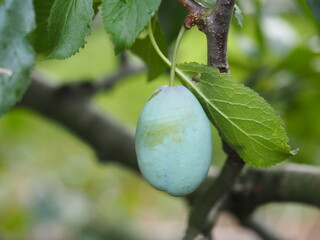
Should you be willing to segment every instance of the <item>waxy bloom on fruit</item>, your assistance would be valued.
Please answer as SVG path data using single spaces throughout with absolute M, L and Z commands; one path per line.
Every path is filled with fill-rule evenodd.
M 204 111 L 198 101 L 188 89 L 182 86 L 173 86 L 175 87 L 162 86 L 155 91 L 146 104 L 141 114 L 136 131 L 135 144 L 139 167 L 143 176 L 151 185 L 157 189 L 165 191 L 171 195 L 176 196 L 181 196 L 186 195 L 192 192 L 202 183 L 208 172 L 210 165 L 212 153 L 212 145 L 210 124 Z

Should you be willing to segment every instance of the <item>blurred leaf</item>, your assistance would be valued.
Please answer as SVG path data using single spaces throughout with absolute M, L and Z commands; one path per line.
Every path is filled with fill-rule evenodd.
M 24 235 L 26 228 L 27 230 L 28 221 L 28 217 L 24 209 L 21 207 L 11 203 L 4 211 L 2 211 L 0 218 L 0 232 L 5 235 L 11 236 L 13 235 L 15 236 Z
M 262 16 L 263 18 L 263 5 L 261 1 L 260 0 L 256 0 L 254 1 L 255 9 L 254 16 L 252 20 L 254 24 L 255 31 L 256 37 L 255 35 L 258 45 L 257 60 L 260 61 L 264 59 L 262 58 L 265 58 L 267 50 L 267 40 L 265 35 L 263 31 Z
M 309 77 L 317 75 L 320 79 L 320 73 L 314 71 L 310 60 L 314 59 L 320 55 L 316 52 L 312 52 L 308 49 L 303 46 L 298 46 L 298 47 L 294 49 L 283 59 L 281 59 L 281 62 L 277 64 L 275 71 L 283 69 L 287 69 L 293 72 L 297 75 L 303 77 Z
M 213 8 L 215 6 L 216 2 L 216 0 L 196 0 L 196 2 L 200 3 L 200 4 L 209 8 Z
M 320 25 L 317 19 L 314 15 L 313 9 L 310 6 L 306 0 L 296 0 L 299 5 L 299 9 L 301 9 L 308 18 L 311 19 L 316 28 L 318 32 L 319 35 L 320 33 Z M 309 23 L 308 24 L 309 26 Z
M 150 39 L 147 34 L 146 38 L 140 39 L 138 38 L 134 44 L 131 49 L 133 53 L 137 55 L 144 61 L 148 68 L 148 81 L 150 81 L 156 78 L 165 72 L 167 66 L 154 49 L 151 43 Z M 153 29 L 154 35 L 158 45 L 164 54 L 165 53 L 167 52 L 167 48 L 165 40 L 160 28 L 157 22 L 155 21 L 154 20 Z
M 80 48 L 84 47 L 85 43 L 85 37 L 91 33 L 90 27 L 92 23 L 92 19 L 94 15 L 92 4 L 92 0 L 56 0 L 50 12 L 48 30 L 49 28 L 49 37 L 51 52 L 45 59 L 64 59 L 69 57 L 75 54 Z
M 287 144 L 288 140 L 282 119 L 276 115 L 274 110 L 264 99 L 251 89 L 234 81 L 229 74 L 220 74 L 217 69 L 207 66 L 193 63 L 179 65 L 179 68 L 191 77 L 190 80 L 185 83 L 198 98 L 211 120 L 219 130 L 222 137 L 239 155 L 244 161 L 253 166 L 258 167 L 269 167 L 285 160 L 294 153 L 290 150 L 290 146 Z M 191 78 L 196 80 L 195 82 Z
M 310 8 L 313 13 L 315 18 L 320 22 L 320 1 L 318 0 L 307 0 L 307 4 L 308 3 Z
M 54 0 L 33 0 L 35 13 L 36 15 L 36 23 L 35 38 L 35 42 L 34 47 L 38 54 L 39 53 L 48 53 L 50 49 L 48 37 L 48 20 L 50 13 L 50 11 L 54 2 Z
M 320 143 L 320 127 L 319 123 L 320 115 L 319 109 L 320 97 L 320 84 L 318 78 L 314 78 L 313 81 L 309 81 L 309 79 L 304 79 L 303 83 L 304 87 L 295 98 L 291 103 L 287 111 L 288 126 L 288 130 L 292 140 L 294 144 L 302 146 L 300 151 L 298 157 L 291 159 L 297 162 L 304 163 L 320 165 L 320 158 L 319 160 L 320 153 L 319 145 Z
M 107 32 L 111 35 L 111 39 L 115 46 L 115 52 L 118 53 L 126 49 L 130 48 L 142 30 L 143 30 L 147 23 L 158 9 L 160 5 L 161 0 L 128 0 L 124 1 L 112 0 L 104 0 L 102 4 L 102 10 L 104 26 Z
M 234 15 L 236 18 L 238 23 L 242 28 L 243 24 L 243 17 L 242 12 L 240 8 L 236 3 L 235 6 L 234 11 Z
M 180 30 L 184 20 L 188 13 L 186 9 L 180 4 L 176 1 L 168 0 L 162 0 L 158 13 L 159 24 L 166 38 L 168 45 L 170 45 L 176 38 Z
M 27 88 L 30 82 L 29 74 L 34 62 L 34 56 L 35 54 L 29 42 L 28 36 L 35 27 L 34 14 L 32 0 L 6 0 L 0 4 L 0 65 L 0 116 L 11 108 L 16 102 L 20 100 L 23 94 Z

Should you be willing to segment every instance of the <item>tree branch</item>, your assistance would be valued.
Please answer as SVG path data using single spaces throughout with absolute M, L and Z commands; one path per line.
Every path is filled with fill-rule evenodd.
M 123 52 L 120 56 L 120 68 L 113 73 L 112 75 L 108 76 L 103 79 L 99 81 L 95 82 L 91 80 L 85 81 L 74 82 L 60 86 L 65 90 L 76 92 L 80 93 L 87 96 L 87 98 L 93 97 L 92 95 L 105 90 L 109 90 L 118 82 L 122 80 L 131 75 L 139 73 L 146 70 L 146 65 L 139 65 L 133 64 L 129 62 L 126 55 Z
M 234 187 L 232 192 L 229 197 L 227 209 L 237 216 L 241 223 L 245 226 L 249 227 L 266 240 L 273 240 L 284 239 L 284 238 L 276 235 L 273 230 L 269 229 L 257 220 L 253 218 L 253 214 L 256 208 L 260 207 L 261 205 L 273 202 L 292 202 L 306 204 L 320 208 L 320 191 L 319 187 L 320 179 L 320 168 L 314 166 L 298 164 L 286 164 L 268 170 L 256 169 L 249 167 L 239 179 Z
M 224 204 L 225 199 L 232 189 L 233 186 L 241 172 L 244 165 L 244 163 L 234 150 L 224 142 L 224 149 L 228 156 L 223 168 L 216 180 L 211 182 L 207 189 L 196 199 L 194 205 L 191 210 L 189 218 L 189 225 L 187 229 L 185 239 L 195 239 L 199 233 L 207 235 L 211 232 L 212 225 L 215 223 L 215 220 Z M 217 0 L 214 10 L 210 11 L 201 11 L 194 22 L 198 27 L 202 31 L 207 35 L 208 55 L 208 65 L 219 69 L 220 73 L 228 73 L 229 69 L 227 59 L 227 44 L 229 28 L 235 2 L 234 0 Z
M 130 63 L 121 65 L 118 71 L 104 80 L 93 84 L 93 90 L 96 92 L 105 90 L 110 89 L 120 80 L 121 80 L 129 76 L 146 70 L 146 67 L 142 65 L 138 66 Z
M 230 191 L 231 191 L 234 184 L 241 172 L 241 170 L 244 165 L 244 163 L 233 150 L 229 149 L 227 145 L 225 145 L 226 151 L 228 155 L 227 159 L 218 177 L 210 182 L 199 196 L 195 200 L 194 205 L 192 206 L 189 218 L 189 225 L 187 230 L 185 239 L 195 239 L 199 233 L 206 235 L 211 232 L 212 225 L 215 221 L 218 214 L 222 208 L 225 200 Z
M 320 168 L 314 166 L 298 164 L 287 164 L 267 170 L 260 169 L 248 168 L 240 178 L 233 190 L 232 194 L 230 196 L 231 203 L 234 203 L 228 208 L 238 216 L 251 214 L 256 208 L 264 204 L 272 202 L 296 202 L 320 207 L 320 190 L 319 186 L 320 180 Z
M 209 9 L 201 5 L 193 0 L 177 0 L 181 5 L 189 11 L 189 13 L 186 17 L 184 21 L 184 26 L 188 29 L 189 29 L 196 25 L 201 29 L 203 27 L 201 27 L 203 23 L 203 16 Z
M 227 58 L 227 45 L 229 28 L 235 2 L 235 0 L 218 0 L 214 11 L 207 18 L 206 28 L 204 30 L 207 36 L 207 40 L 208 48 L 207 46 L 208 54 L 208 65 L 212 66 L 219 69 L 221 73 L 228 73 L 229 71 L 228 63 Z
M 228 73 L 229 71 L 228 63 L 227 58 L 227 45 L 229 28 L 235 4 L 235 0 L 217 0 L 216 4 L 214 9 L 209 9 L 191 0 L 177 0 L 190 12 L 184 23 L 187 29 L 197 25 L 199 29 L 205 33 L 207 37 L 208 65 L 212 66 L 219 69 L 221 73 Z
M 246 171 L 242 172 L 239 178 L 235 177 L 239 172 L 241 162 L 233 162 L 234 157 L 230 152 L 227 162 L 219 175 L 215 174 L 211 175 L 200 188 L 193 194 L 186 197 L 192 199 L 192 205 L 197 205 L 197 200 L 200 204 L 203 198 L 204 206 L 208 207 L 212 201 L 219 204 L 215 204 L 217 210 L 225 209 L 233 213 L 240 218 L 241 217 L 250 215 L 256 208 L 264 204 L 272 202 L 293 202 L 306 203 L 320 208 L 320 191 L 319 187 L 320 177 L 320 167 L 297 164 L 287 164 L 269 169 L 257 169 L 247 166 Z M 94 109 L 88 99 L 82 95 L 57 86 L 50 85 L 37 77 L 33 81 L 22 101 L 21 105 L 36 111 L 45 116 L 56 121 L 64 126 L 78 136 L 95 150 L 101 161 L 108 161 L 119 163 L 138 173 L 138 169 L 134 147 L 134 141 L 133 134 L 101 114 Z M 203 233 L 209 240 L 208 227 L 212 222 L 203 229 Z M 206 192 L 210 192 L 209 200 L 204 199 L 203 196 L 208 196 Z M 187 235 L 187 239 L 194 239 L 193 236 Z M 215 196 L 220 195 L 220 198 L 211 197 L 211 194 Z M 205 212 L 200 205 L 200 212 Z M 196 214 L 195 219 L 201 216 Z M 195 225 L 199 227 L 197 220 Z M 236 180 L 236 184 L 232 183 Z M 222 202 L 218 200 L 222 198 Z
M 176 0 L 185 8 L 190 12 L 201 12 L 204 8 L 204 7 L 195 1 L 193 0 Z
M 119 63 L 120 67 L 113 75 L 109 76 L 101 81 L 100 81 L 93 83 L 93 90 L 96 92 L 107 90 L 111 89 L 117 82 L 124 79 L 129 76 L 146 70 L 147 69 L 145 65 L 137 65 L 130 62 L 128 56 L 126 52 L 122 52 L 119 57 Z
M 95 110 L 86 96 L 76 91 L 70 91 L 70 89 L 51 85 L 43 81 L 38 78 L 34 78 L 20 105 L 35 110 L 41 114 L 60 123 L 69 129 L 78 136 L 85 142 L 92 146 L 101 161 L 111 160 L 115 160 L 135 171 L 139 172 L 135 155 L 133 134 Z

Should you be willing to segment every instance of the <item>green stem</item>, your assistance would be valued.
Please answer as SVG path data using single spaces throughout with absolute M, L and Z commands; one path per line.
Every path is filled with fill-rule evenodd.
M 149 37 L 153 46 L 155 50 L 165 63 L 166 63 L 170 68 L 172 64 L 169 59 L 167 59 L 163 53 L 162 53 L 155 40 L 152 29 L 151 22 L 149 22 L 148 25 L 148 31 Z M 192 81 L 189 80 L 188 76 L 183 73 L 180 69 L 176 68 L 175 67 L 175 72 L 176 72 L 178 76 L 186 82 L 189 82 L 192 86 Z
M 171 69 L 170 74 L 170 79 L 169 86 L 173 86 L 174 85 L 175 75 L 176 67 L 177 53 L 182 39 L 183 35 L 184 34 L 186 30 L 184 26 L 182 26 L 177 38 L 175 45 L 173 54 L 172 59 Z
M 161 51 L 156 42 L 154 37 L 152 29 L 151 22 L 149 22 L 148 25 L 148 31 L 149 37 L 153 46 L 155 50 L 165 63 L 170 67 L 171 67 L 171 63 L 165 56 Z

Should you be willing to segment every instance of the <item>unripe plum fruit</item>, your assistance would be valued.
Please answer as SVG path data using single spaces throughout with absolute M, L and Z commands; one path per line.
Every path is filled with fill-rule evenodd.
M 153 94 L 145 105 L 138 122 L 135 139 L 135 145 L 139 168 L 143 176 L 151 185 L 157 189 L 165 191 L 171 195 L 176 196 L 181 196 L 186 195 L 192 192 L 202 183 L 208 172 L 210 165 L 212 153 L 212 144 L 210 123 L 204 111 L 198 101 L 188 89 L 182 86 L 160 86 Z

